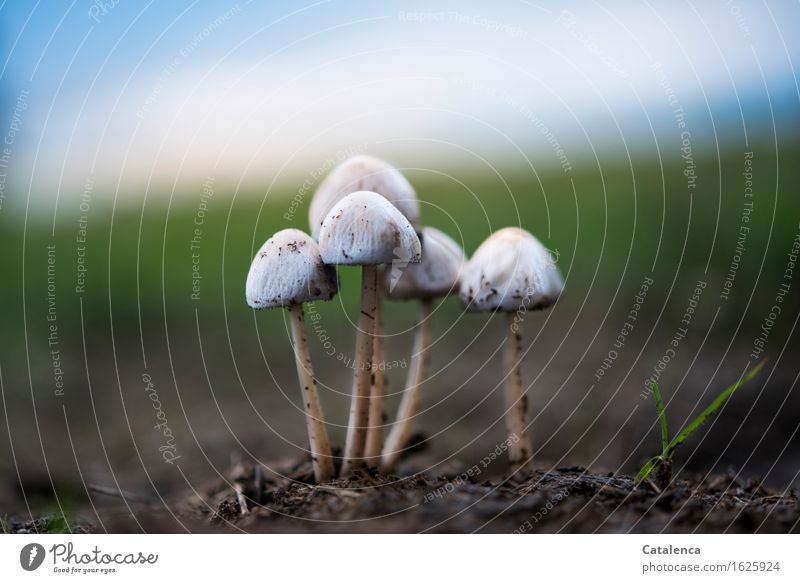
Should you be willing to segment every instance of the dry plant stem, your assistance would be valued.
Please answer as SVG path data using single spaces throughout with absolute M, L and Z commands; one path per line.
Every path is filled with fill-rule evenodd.
M 382 459 L 382 466 L 384 470 L 391 470 L 407 445 L 411 435 L 413 420 L 417 413 L 421 399 L 421 384 L 427 378 L 430 360 L 431 317 L 433 302 L 430 298 L 421 301 L 418 327 L 415 335 L 412 355 L 405 387 L 403 392 L 396 419 L 385 442 Z
M 512 471 L 523 470 L 530 462 L 529 458 L 531 450 L 526 421 L 527 411 L 527 397 L 524 390 L 521 373 L 521 337 L 516 312 L 506 312 L 507 337 L 505 351 L 505 367 L 508 372 L 505 385 L 506 423 L 510 438 L 509 459 Z
M 363 265 L 362 270 L 362 279 L 360 312 L 356 342 L 356 350 L 354 362 L 354 377 L 349 418 L 341 475 L 346 476 L 363 463 L 366 437 L 369 420 L 370 380 L 372 365 L 374 328 L 377 298 L 377 265 Z
M 371 382 L 369 412 L 369 426 L 366 439 L 365 456 L 368 466 L 379 466 L 381 453 L 383 447 L 385 415 L 384 404 L 384 390 L 385 384 L 383 368 L 384 354 L 382 294 L 379 288 L 375 315 L 373 349 L 373 369 L 370 378 Z
M 316 482 L 328 480 L 334 476 L 333 460 L 328 436 L 313 371 L 310 355 L 306 339 L 303 311 L 301 306 L 293 306 L 288 309 L 291 321 L 295 360 L 302 392 L 304 411 L 306 415 L 307 430 L 314 474 Z
M 235 493 L 240 509 L 240 514 L 243 516 L 248 514 L 248 510 L 246 500 L 244 496 L 244 488 L 242 484 L 237 481 L 234 485 L 234 489 Z

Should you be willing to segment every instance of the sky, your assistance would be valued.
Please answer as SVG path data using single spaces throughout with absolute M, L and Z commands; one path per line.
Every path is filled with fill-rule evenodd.
M 298 180 L 330 160 L 361 151 L 381 155 L 404 167 L 468 167 L 478 160 L 504 167 L 532 163 L 556 169 L 602 149 L 629 149 L 641 144 L 675 141 L 677 119 L 682 114 L 699 150 L 735 139 L 757 140 L 770 135 L 771 124 L 800 128 L 798 73 L 800 3 L 711 0 L 704 2 L 440 2 L 134 2 L 126 0 L 43 2 L 5 1 L 0 4 L 0 130 L 6 136 L 7 184 L 46 204 L 62 191 L 79 192 L 87 185 L 124 191 L 194 187 L 211 173 L 244 185 L 276 180 Z

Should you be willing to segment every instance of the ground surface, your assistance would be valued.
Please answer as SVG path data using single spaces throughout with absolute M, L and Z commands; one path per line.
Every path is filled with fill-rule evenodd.
M 702 484 L 680 479 L 661 492 L 652 484 L 636 487 L 631 477 L 596 474 L 578 467 L 536 472 L 522 480 L 472 482 L 466 474 L 436 477 L 420 475 L 402 479 L 367 470 L 350 479 L 333 481 L 324 487 L 299 482 L 263 481 L 259 494 L 253 469 L 241 467 L 237 483 L 243 486 L 243 497 L 238 497 L 232 488 L 220 483 L 220 489 L 209 501 L 217 513 L 209 518 L 218 524 L 250 531 L 301 531 L 309 529 L 330 532 L 577 532 L 791 532 L 799 530 L 800 506 L 794 493 L 781 496 L 764 488 L 755 480 L 745 484 L 726 476 L 715 476 Z M 305 479 L 309 473 L 304 464 L 295 473 L 294 478 Z M 242 516 L 240 501 L 244 497 L 247 513 Z M 248 501 L 261 497 L 262 506 Z M 197 499 L 197 508 L 205 506 Z
M 581 466 L 534 472 L 523 479 L 514 478 L 475 482 L 464 471 L 447 476 L 416 475 L 408 477 L 384 475 L 373 469 L 360 472 L 348 479 L 336 479 L 321 485 L 310 484 L 310 464 L 299 461 L 267 476 L 256 466 L 238 463 L 203 490 L 164 504 L 128 498 L 97 512 L 97 520 L 65 525 L 57 519 L 45 517 L 32 521 L 5 519 L 6 532 L 71 531 L 76 532 L 130 531 L 163 532 L 356 532 L 525 533 L 548 532 L 582 533 L 673 532 L 732 533 L 787 533 L 800 531 L 800 505 L 794 491 L 779 493 L 771 491 L 754 479 L 745 483 L 731 476 L 715 475 L 702 481 L 681 477 L 661 491 L 653 482 L 637 486 L 630 476 L 592 473 Z

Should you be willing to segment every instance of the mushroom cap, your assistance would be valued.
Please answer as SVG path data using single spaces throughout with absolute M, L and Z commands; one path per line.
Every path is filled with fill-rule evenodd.
M 419 263 L 411 264 L 402 269 L 385 270 L 384 282 L 388 297 L 392 299 L 425 299 L 445 296 L 458 286 L 460 273 L 467 259 L 461 246 L 440 230 L 430 227 L 424 227 L 420 238 L 422 245 L 422 259 Z
M 359 191 L 369 191 L 378 193 L 399 209 L 415 229 L 419 230 L 419 204 L 414 189 L 401 172 L 385 161 L 368 155 L 358 155 L 345 160 L 334 168 L 319 185 L 312 199 L 309 210 L 309 220 L 312 236 L 318 240 L 322 223 L 335 204 L 348 194 Z
M 322 261 L 317 244 L 308 234 L 296 229 L 285 229 L 276 233 L 265 242 L 254 257 L 246 280 L 246 299 L 249 306 L 256 309 L 294 306 L 306 302 L 318 300 L 329 300 L 338 292 L 338 282 L 335 269 Z
M 547 308 L 557 300 L 563 288 L 563 280 L 547 249 L 533 235 L 519 228 L 509 227 L 497 231 L 483 242 L 463 269 L 459 295 L 466 309 L 470 311 L 515 311 L 521 309 L 531 310 Z
M 413 227 L 402 213 L 381 195 L 374 192 L 362 191 L 349 194 L 335 204 L 323 222 L 319 236 L 319 247 L 322 260 L 328 264 L 371 265 L 400 262 L 405 263 L 419 262 L 421 257 L 421 247 L 419 239 Z

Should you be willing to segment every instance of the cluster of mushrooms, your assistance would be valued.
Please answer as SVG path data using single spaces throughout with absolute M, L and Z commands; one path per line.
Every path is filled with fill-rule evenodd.
M 429 372 L 433 301 L 457 290 L 465 310 L 506 313 L 505 378 L 506 427 L 512 437 L 508 453 L 513 471 L 525 469 L 531 460 L 525 391 L 520 370 L 522 343 L 519 326 L 526 311 L 546 308 L 554 303 L 563 289 L 563 281 L 547 249 L 533 235 L 519 228 L 503 228 L 486 239 L 468 261 L 459 244 L 438 229 L 420 226 L 418 197 L 408 180 L 393 166 L 374 157 L 361 155 L 343 161 L 322 181 L 311 202 L 309 213 L 311 236 L 297 229 L 283 229 L 267 240 L 254 257 L 246 282 L 246 301 L 253 309 L 286 308 L 289 312 L 296 365 L 302 393 L 315 481 L 321 482 L 335 477 L 335 467 L 305 333 L 303 303 L 332 299 L 338 290 L 337 264 L 362 267 L 360 306 L 354 358 L 354 374 L 348 427 L 339 475 L 345 477 L 361 466 L 376 466 L 387 472 L 393 469 L 408 443 L 421 400 L 420 389 Z M 382 299 L 419 301 L 419 318 L 405 387 L 394 423 L 385 437 L 383 361 L 384 361 Z

